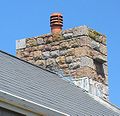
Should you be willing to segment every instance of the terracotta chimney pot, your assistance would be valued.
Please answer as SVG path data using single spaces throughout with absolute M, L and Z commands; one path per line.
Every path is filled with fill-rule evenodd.
M 52 13 L 50 17 L 50 23 L 51 31 L 53 34 L 56 33 L 60 33 L 62 31 L 63 21 L 63 17 L 61 13 Z

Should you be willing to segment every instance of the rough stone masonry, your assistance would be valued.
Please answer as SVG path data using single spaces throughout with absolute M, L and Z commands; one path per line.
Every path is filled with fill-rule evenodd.
M 86 26 L 79 26 L 81 27 L 77 27 L 60 32 L 62 33 L 51 34 L 47 34 L 31 38 L 24 39 L 16 41 L 16 56 L 24 60 L 36 65 L 41 66 L 50 70 L 54 72 L 64 79 L 71 82 L 87 91 L 91 94 L 99 97 L 105 100 L 108 100 L 108 72 L 107 57 L 106 36 L 95 31 L 95 30 L 91 29 Z

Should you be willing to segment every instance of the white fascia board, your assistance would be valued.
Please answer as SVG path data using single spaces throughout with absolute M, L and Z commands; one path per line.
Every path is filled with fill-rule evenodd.
M 40 114 L 42 113 L 46 115 L 52 116 L 54 115 L 57 116 L 55 115 L 60 116 L 71 116 L 67 114 L 57 110 L 53 109 L 49 107 L 47 107 L 43 105 L 37 103 L 23 98 L 12 94 L 4 91 L 2 90 L 0 90 L 0 101 L 4 101 L 5 102 L 13 105 L 17 107 L 19 107 L 30 111 L 33 112 Z

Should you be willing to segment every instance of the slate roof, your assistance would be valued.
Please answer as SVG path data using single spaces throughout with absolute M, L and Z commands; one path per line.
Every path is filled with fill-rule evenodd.
M 60 78 L 55 74 L 51 72 L 28 63 L 17 58 L 4 52 L 0 51 L 0 90 L 7 92 L 20 97 L 34 102 L 45 106 L 59 111 L 70 115 L 71 116 L 119 116 L 120 114 L 120 109 L 117 108 L 108 103 L 111 107 L 111 108 L 106 105 L 106 106 L 101 103 L 97 101 L 85 92 L 83 92 L 81 88 L 79 88 L 74 85 L 68 83 Z

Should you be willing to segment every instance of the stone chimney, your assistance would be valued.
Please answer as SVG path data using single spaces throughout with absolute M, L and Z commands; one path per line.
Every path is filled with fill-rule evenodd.
M 107 60 L 107 53 L 106 40 L 106 36 L 86 26 L 83 26 L 77 27 L 62 31 L 63 22 L 62 15 L 59 13 L 53 13 L 50 17 L 51 34 L 47 34 L 35 37 L 28 38 L 16 41 L 16 53 L 17 57 L 34 64 L 48 69 L 54 72 L 59 75 L 59 76 L 65 80 L 75 84 L 76 86 L 80 87 L 92 95 L 97 96 L 103 99 L 108 100 L 108 76 L 107 67 L 108 69 Z
M 63 18 L 62 14 L 58 13 L 53 13 L 52 15 L 51 13 L 50 20 L 51 31 L 54 35 L 54 33 L 60 33 L 62 30 L 63 22 Z

